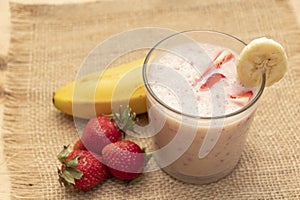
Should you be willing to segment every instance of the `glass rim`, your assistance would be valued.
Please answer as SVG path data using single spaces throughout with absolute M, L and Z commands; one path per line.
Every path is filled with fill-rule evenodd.
M 161 40 L 155 45 L 151 48 L 151 49 L 147 54 L 143 64 L 143 67 L 142 72 L 144 84 L 147 91 L 151 96 L 153 98 L 162 106 L 175 113 L 186 117 L 198 119 L 204 119 L 208 120 L 217 119 L 222 119 L 232 117 L 244 112 L 250 108 L 258 101 L 262 94 L 265 88 L 266 82 L 266 75 L 264 71 L 262 74 L 261 82 L 259 90 L 253 99 L 246 105 L 240 109 L 236 111 L 227 114 L 215 116 L 206 116 L 194 115 L 181 112 L 173 108 L 165 103 L 159 98 L 157 96 L 151 88 L 148 82 L 147 75 L 146 77 L 147 71 L 147 66 L 151 56 L 154 50 L 156 50 L 159 45 L 165 41 L 177 35 L 182 34 L 193 32 L 208 33 L 218 34 L 232 39 L 237 41 L 241 43 L 246 46 L 247 44 L 240 39 L 232 35 L 223 32 L 212 30 L 185 30 L 187 31 L 182 31 L 171 35 Z

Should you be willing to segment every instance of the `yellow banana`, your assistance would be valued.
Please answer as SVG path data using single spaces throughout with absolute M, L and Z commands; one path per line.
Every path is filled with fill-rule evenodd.
M 101 72 L 97 72 L 84 76 L 79 79 L 72 82 L 54 92 L 53 101 L 54 106 L 59 110 L 69 115 L 81 118 L 90 118 L 102 114 L 111 114 L 113 109 L 117 111 L 121 105 L 124 107 L 129 106 L 134 113 L 139 114 L 147 112 L 146 105 L 146 97 L 145 90 L 142 78 L 142 67 L 144 59 L 140 59 L 130 63 L 107 69 Z
M 267 73 L 266 74 L 266 86 L 270 86 L 277 82 L 281 80 L 285 74 L 287 70 L 287 56 L 285 50 L 282 45 L 277 42 L 273 40 L 268 38 L 263 37 L 252 40 L 247 46 L 246 45 L 240 54 L 237 64 L 237 70 L 238 76 L 240 80 L 244 85 L 249 86 L 255 86 L 260 83 L 263 72 Z

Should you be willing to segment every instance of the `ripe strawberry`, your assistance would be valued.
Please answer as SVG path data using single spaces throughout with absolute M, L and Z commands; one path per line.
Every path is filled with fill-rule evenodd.
M 100 157 L 88 151 L 84 150 L 73 150 L 70 154 L 67 147 L 65 146 L 58 156 L 58 158 L 62 164 L 61 169 L 58 169 L 59 179 L 60 182 L 65 184 L 71 184 L 76 188 L 80 190 L 86 191 L 93 188 L 97 185 L 109 177 L 109 170 L 105 165 L 100 162 Z
M 117 126 L 114 120 L 112 119 L 108 116 L 99 116 L 97 117 L 91 118 L 88 122 L 86 126 L 81 139 L 83 144 L 88 150 L 98 154 L 100 154 L 103 148 L 103 147 L 112 142 L 117 142 L 115 141 L 121 140 L 122 136 L 121 132 Z
M 76 141 L 73 147 L 73 150 L 87 150 L 80 139 Z
M 205 83 L 200 86 L 201 91 L 202 90 L 206 90 L 210 88 L 219 81 L 223 78 L 227 78 L 222 74 L 218 73 L 215 73 L 213 74 L 209 77 L 208 78 Z
M 109 167 L 111 174 L 118 178 L 122 180 L 132 180 L 137 178 L 143 171 L 147 161 L 145 155 L 144 151 L 135 143 L 131 141 L 127 140 L 119 141 L 110 144 L 104 147 L 102 151 L 103 159 L 104 163 Z
M 122 139 L 122 133 L 124 133 L 128 130 L 132 130 L 134 124 L 135 118 L 135 114 L 133 115 L 130 114 L 130 110 L 128 107 L 122 114 L 114 113 L 110 116 L 106 116 L 104 115 L 93 118 L 90 119 L 86 126 L 81 139 L 84 145 L 88 150 L 98 154 L 101 154 L 103 148 L 108 144 L 118 141 Z

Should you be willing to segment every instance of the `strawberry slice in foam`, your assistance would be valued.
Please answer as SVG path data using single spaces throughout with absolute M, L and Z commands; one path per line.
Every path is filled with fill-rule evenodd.
M 251 99 L 253 95 L 253 92 L 251 91 L 246 91 L 238 94 L 230 95 L 230 99 L 234 102 L 242 106 L 245 106 Z
M 234 58 L 234 55 L 228 50 L 223 50 L 218 53 L 213 61 L 213 65 L 218 69 L 219 68 L 224 64 Z
M 233 53 L 228 50 L 222 50 L 218 52 L 212 62 L 209 66 L 204 72 L 199 79 L 196 80 L 196 82 L 200 81 L 208 74 L 214 69 L 218 69 L 222 67 L 221 66 L 230 61 L 233 59 L 234 59 L 234 57 Z
M 209 89 L 214 85 L 221 80 L 221 79 L 226 78 L 223 74 L 219 73 L 215 73 L 213 74 L 209 77 L 208 78 L 205 83 L 200 86 L 200 90 L 205 90 Z

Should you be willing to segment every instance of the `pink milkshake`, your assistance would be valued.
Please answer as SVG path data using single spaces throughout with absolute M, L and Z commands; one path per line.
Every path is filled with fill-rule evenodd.
M 174 35 L 164 40 L 152 49 L 146 59 L 143 72 L 145 84 L 147 89 L 147 101 L 150 124 L 155 127 L 156 132 L 153 138 L 156 148 L 154 155 L 157 163 L 165 172 L 182 181 L 201 184 L 216 181 L 230 173 L 237 164 L 241 156 L 249 127 L 254 115 L 258 100 L 264 88 L 264 82 L 258 87 L 249 88 L 240 83 L 237 77 L 236 66 L 236 60 L 245 44 L 232 36 L 216 32 L 206 31 L 190 31 Z

